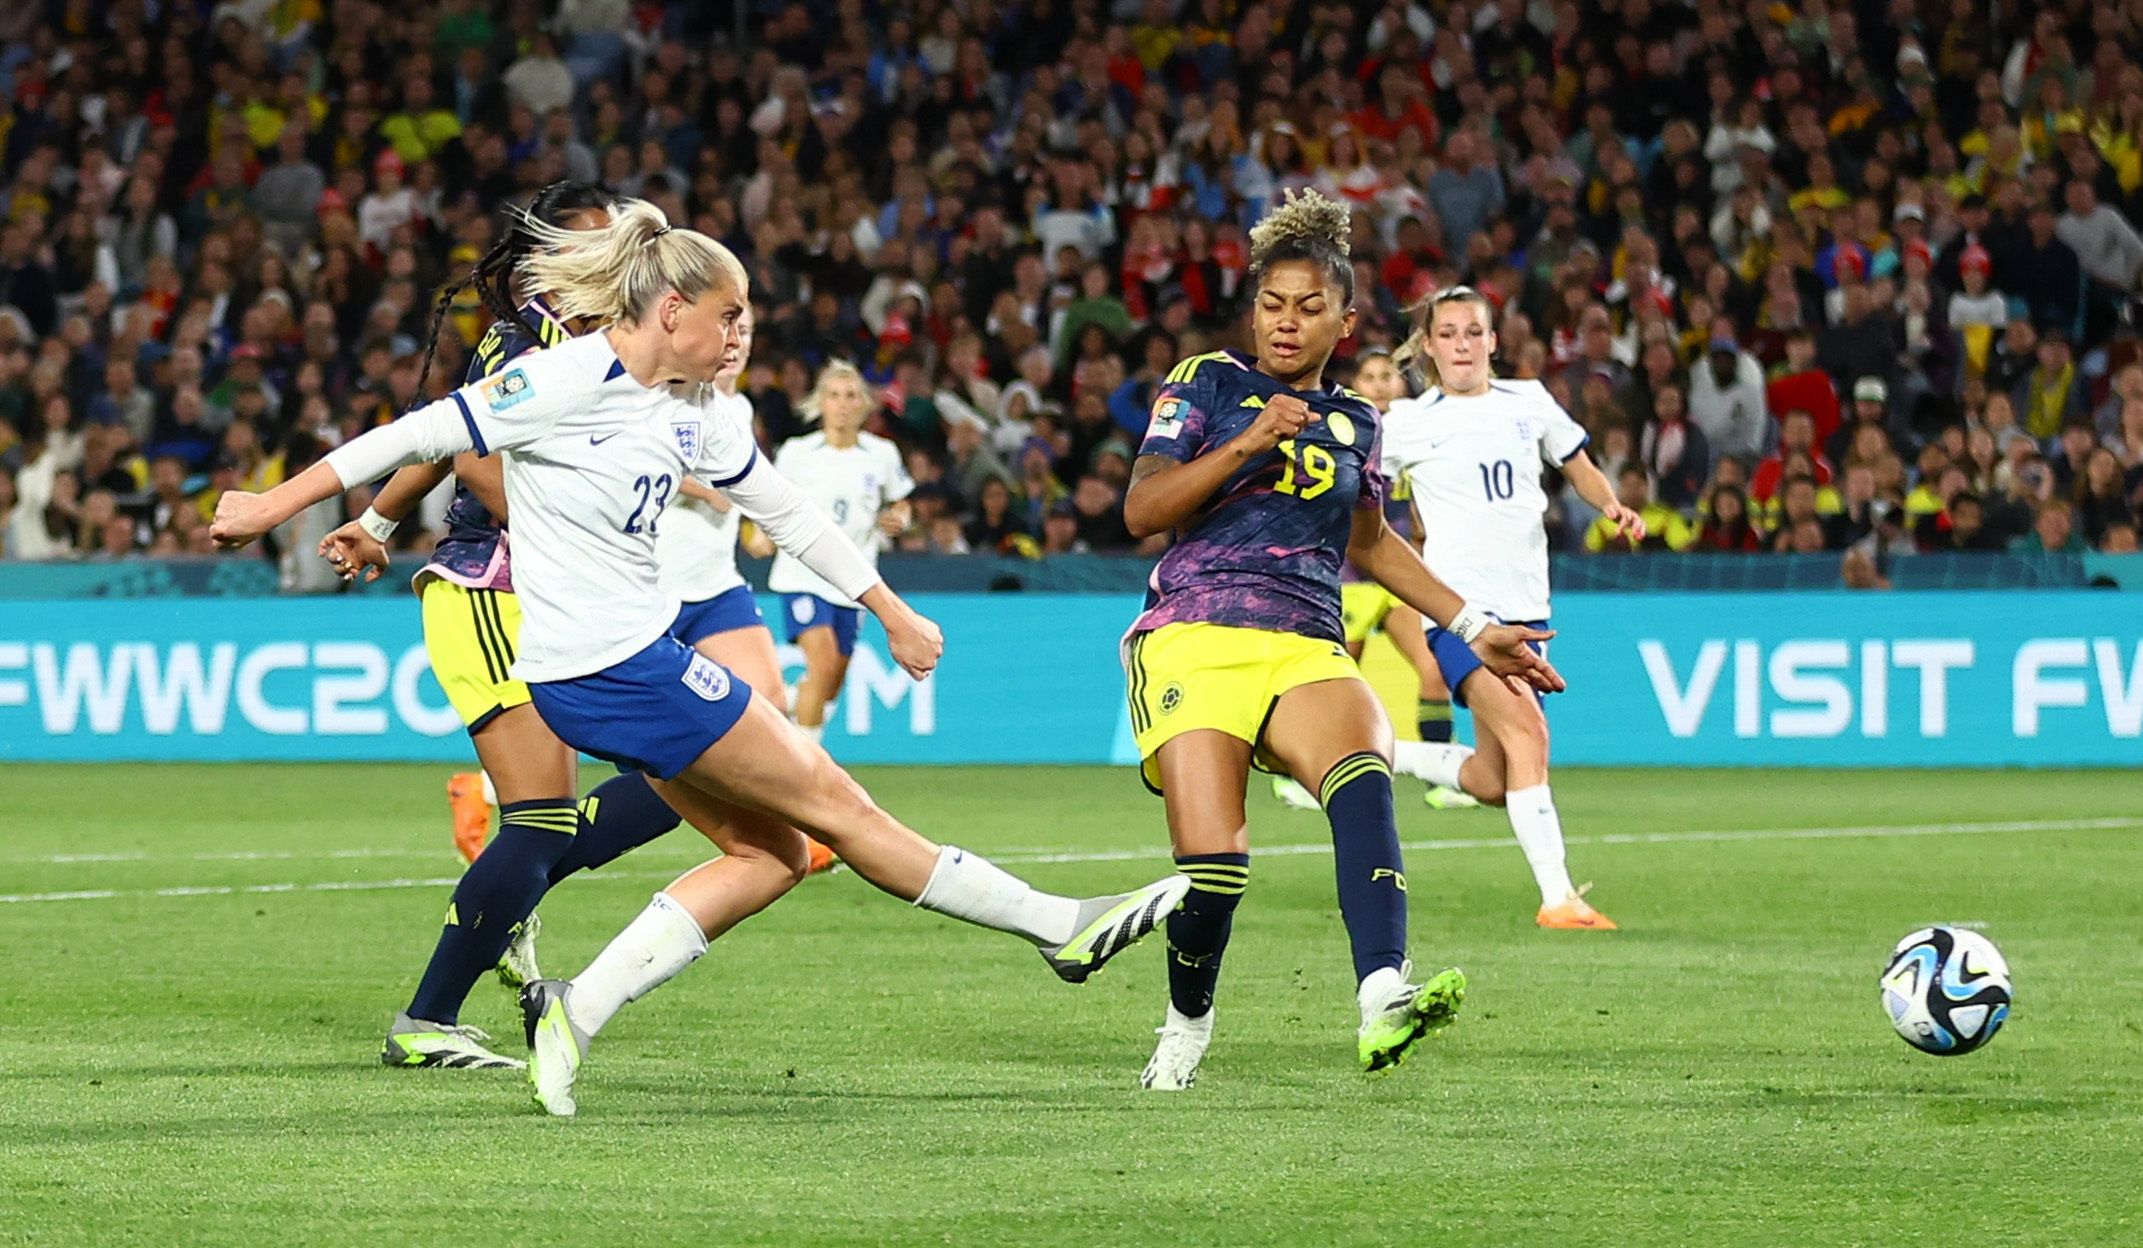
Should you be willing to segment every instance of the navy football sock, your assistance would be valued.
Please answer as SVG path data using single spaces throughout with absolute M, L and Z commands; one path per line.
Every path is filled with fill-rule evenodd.
M 1452 742 L 1454 730 L 1452 704 L 1448 699 L 1440 700 L 1424 700 L 1419 701 L 1417 723 L 1420 739 L 1425 742 L 1447 744 Z
M 1389 764 L 1375 753 L 1364 751 L 1343 758 L 1325 775 L 1320 796 L 1332 829 L 1339 902 L 1351 943 L 1357 983 L 1382 967 L 1397 968 L 1404 962 L 1407 932 L 1407 887 L 1396 826 Z
M 579 815 L 570 797 L 517 802 L 501 806 L 499 831 L 465 873 L 453 892 L 444 928 L 408 1011 L 410 1017 L 450 1025 L 458 1021 L 458 1011 L 478 979 L 496 966 L 519 926 L 534 910 L 549 886 L 549 873 L 558 859 L 572 848 Z
M 1249 858 L 1245 854 L 1178 855 L 1175 860 L 1180 872 L 1192 879 L 1192 886 L 1181 905 L 1166 921 L 1170 952 L 1168 967 L 1171 1001 L 1178 1014 L 1197 1019 L 1210 1012 L 1220 970 L 1221 958 L 1232 927 L 1232 916 L 1247 886 Z
M 575 871 L 596 869 L 675 828 L 681 820 L 677 813 L 662 800 L 643 773 L 626 771 L 596 787 L 580 803 L 581 824 L 572 846 L 549 871 L 549 882 L 554 885 Z

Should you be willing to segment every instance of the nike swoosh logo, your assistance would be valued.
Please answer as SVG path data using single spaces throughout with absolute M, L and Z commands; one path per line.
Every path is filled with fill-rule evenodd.
M 590 446 L 598 446 L 616 436 L 620 431 L 613 431 L 612 433 L 598 437 L 591 434 L 590 441 Z

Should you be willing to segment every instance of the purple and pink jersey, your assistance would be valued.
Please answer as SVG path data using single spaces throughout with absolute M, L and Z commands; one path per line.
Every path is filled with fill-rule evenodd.
M 435 576 L 470 589 L 513 590 L 509 545 L 505 529 L 467 487 L 456 480 L 455 491 L 444 517 L 446 531 L 417 577 Z M 571 336 L 539 300 L 524 305 L 524 312 L 538 328 L 540 337 L 532 337 L 520 324 L 496 320 L 478 343 L 466 371 L 465 383 L 478 381 L 499 371 L 507 362 L 526 353 L 564 341 Z
M 1135 634 L 1175 623 L 1200 622 L 1302 635 L 1341 643 L 1343 636 L 1339 587 L 1355 511 L 1384 506 L 1388 490 L 1381 468 L 1380 415 L 1371 403 L 1341 386 L 1299 392 L 1256 370 L 1251 360 L 1233 351 L 1193 356 L 1177 366 L 1158 393 L 1140 456 L 1159 455 L 1184 463 L 1231 440 L 1254 423 L 1269 398 L 1286 393 L 1302 399 L 1322 417 L 1282 446 L 1244 464 L 1186 524 L 1150 576 L 1146 607 L 1130 630 Z

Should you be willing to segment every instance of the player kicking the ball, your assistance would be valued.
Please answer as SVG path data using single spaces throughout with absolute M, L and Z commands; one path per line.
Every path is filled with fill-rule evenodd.
M 502 373 L 358 437 L 267 494 L 226 493 L 219 501 L 213 535 L 230 546 L 255 540 L 300 511 L 403 464 L 435 462 L 467 450 L 503 453 L 525 627 L 514 674 L 527 683 L 538 711 L 566 745 L 657 777 L 671 806 L 729 848 L 755 850 L 774 870 L 735 871 L 728 855 L 674 881 L 574 982 L 540 980 L 523 992 L 537 1101 L 553 1114 L 574 1113 L 574 1083 L 589 1042 L 622 1004 L 646 994 L 698 958 L 711 940 L 784 894 L 807 868 L 806 831 L 824 841 L 865 880 L 917 906 L 1029 939 L 1058 976 L 1077 983 L 1159 925 L 1189 887 L 1176 875 L 1123 895 L 1083 900 L 1042 893 L 973 854 L 929 842 L 878 807 L 863 788 L 744 682 L 670 634 L 680 603 L 661 590 L 653 545 L 660 517 L 687 472 L 724 491 L 777 541 L 881 620 L 895 661 L 918 678 L 934 669 L 943 645 L 938 629 L 893 593 L 849 541 L 727 423 L 708 416 L 703 393 L 737 346 L 737 324 L 749 304 L 746 274 L 729 250 L 694 230 L 672 228 L 654 205 L 629 200 L 614 204 L 609 228 L 575 232 L 531 223 L 543 246 L 521 266 L 565 318 L 586 318 L 611 327 L 526 357 Z
M 1175 530 L 1179 537 L 1152 574 L 1146 608 L 1123 643 L 1131 717 L 1146 783 L 1164 796 L 1175 861 L 1193 884 L 1180 909 L 1168 918 L 1170 1003 L 1141 1085 L 1161 1091 L 1189 1088 L 1211 1039 L 1215 990 L 1233 916 L 1250 880 L 1244 793 L 1252 766 L 1287 773 L 1318 794 L 1332 828 L 1340 905 L 1352 946 L 1359 1012 L 1357 1056 L 1368 1071 L 1393 1066 L 1423 1036 L 1450 1023 L 1464 995 L 1465 977 L 1453 967 L 1419 985 L 1409 982 L 1405 877 L 1393 812 L 1390 722 L 1342 643 L 1339 576 L 1346 559 L 1418 611 L 1464 635 L 1487 667 L 1546 689 L 1561 688 L 1559 677 L 1527 644 L 1548 634 L 1494 623 L 1446 587 L 1384 520 L 1378 409 L 1360 396 L 1323 381 L 1329 357 L 1354 326 L 1349 210 L 1313 193 L 1291 198 L 1253 229 L 1249 278 L 1254 294 L 1254 358 L 1226 351 L 1191 357 L 1176 368 L 1158 393 L 1126 501 L 1125 520 L 1136 537 Z
M 1421 396 L 1395 404 L 1386 460 L 1409 479 L 1426 534 L 1424 557 L 1439 576 L 1497 619 L 1545 630 L 1549 611 L 1548 549 L 1542 521 L 1548 499 L 1540 483 L 1543 462 L 1560 468 L 1580 494 L 1633 542 L 1645 536 L 1644 521 L 1616 499 L 1612 487 L 1586 453 L 1587 436 L 1538 381 L 1498 381 L 1490 368 L 1496 342 L 1488 300 L 1471 288 L 1458 287 L 1435 294 L 1422 309 L 1423 321 L 1402 352 L 1419 361 L 1431 384 Z M 1548 782 L 1548 726 L 1540 700 L 1483 671 L 1470 646 L 1444 628 L 1429 629 L 1429 646 L 1458 701 L 1473 712 L 1478 750 L 1450 747 L 1431 782 L 1457 786 L 1485 803 L 1502 805 L 1540 888 L 1539 927 L 1562 929 L 1613 929 L 1616 925 L 1587 902 L 1566 871 L 1563 834 Z
M 437 942 L 409 1003 L 391 1022 L 380 1056 L 393 1068 L 520 1069 L 525 1063 L 492 1051 L 482 1030 L 460 1024 L 459 1012 L 477 981 L 492 969 L 514 991 L 537 977 L 535 905 L 547 889 L 575 872 L 595 869 L 675 827 L 679 819 L 638 772 L 613 776 L 577 803 L 577 759 L 536 712 L 527 686 L 509 671 L 521 642 L 522 614 L 504 520 L 507 512 L 501 460 L 470 451 L 446 461 L 405 467 L 380 489 L 364 516 L 329 534 L 320 551 L 343 577 L 375 579 L 390 567 L 385 541 L 451 472 L 456 487 L 445 517 L 446 533 L 414 578 L 428 656 L 441 687 L 466 726 L 483 772 L 458 775 L 451 782 L 457 846 L 471 864 L 453 892 Z M 518 216 L 508 209 L 499 241 L 462 281 L 446 286 L 435 305 L 425 377 L 448 309 L 461 289 L 473 287 L 496 318 L 474 350 L 464 381 L 473 383 L 495 375 L 524 355 L 589 331 L 592 325 L 559 317 L 540 289 L 515 285 L 515 269 L 538 245 L 528 221 L 567 231 L 607 227 L 610 195 L 591 185 L 566 181 L 542 187 Z M 497 835 L 485 846 L 493 805 L 501 811 Z

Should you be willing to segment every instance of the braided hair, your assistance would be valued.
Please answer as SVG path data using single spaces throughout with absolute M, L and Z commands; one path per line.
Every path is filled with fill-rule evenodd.
M 525 209 L 502 210 L 499 240 L 461 279 L 440 288 L 428 329 L 426 350 L 415 391 L 415 402 L 422 404 L 445 318 L 462 290 L 474 288 L 485 307 L 496 320 L 516 325 L 533 338 L 538 337 L 537 328 L 528 321 L 512 288 L 513 276 L 521 260 L 543 244 L 529 224 L 530 220 L 556 227 L 580 213 L 610 209 L 611 197 L 598 186 L 564 179 L 541 187 Z

